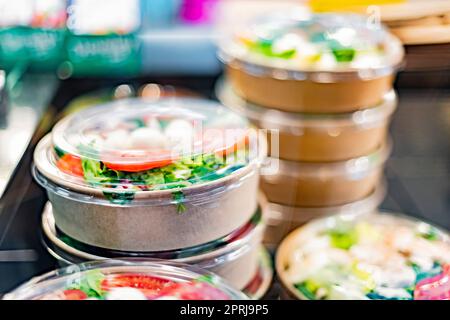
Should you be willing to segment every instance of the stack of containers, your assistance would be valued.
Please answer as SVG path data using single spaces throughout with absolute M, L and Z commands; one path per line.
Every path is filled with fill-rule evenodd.
M 51 133 L 41 140 L 35 149 L 33 173 L 36 179 L 47 191 L 49 202 L 43 216 L 43 230 L 51 252 L 69 263 L 108 258 L 123 257 L 162 258 L 194 264 L 216 273 L 239 289 L 245 288 L 260 271 L 261 243 L 264 229 L 258 204 L 259 167 L 260 161 L 258 148 L 262 147 L 266 154 L 265 145 L 259 146 L 248 138 L 249 122 L 216 102 L 192 98 L 166 98 L 155 101 L 139 99 L 122 100 L 86 109 L 65 118 L 56 124 Z
M 268 227 L 266 235 L 266 242 L 277 244 L 288 232 L 314 218 L 340 213 L 359 214 L 373 211 L 380 203 L 384 196 L 382 173 L 384 164 L 390 153 L 390 143 L 388 137 L 388 128 L 391 117 L 396 107 L 396 95 L 392 87 L 396 72 L 402 63 L 404 54 L 402 44 L 380 25 L 370 25 L 364 16 L 345 14 L 314 14 L 293 10 L 289 12 L 279 12 L 265 16 L 235 33 L 221 43 L 219 55 L 226 65 L 227 80 L 219 83 L 217 91 L 219 99 L 230 108 L 246 116 L 260 128 L 268 129 L 269 152 L 271 168 L 278 167 L 276 174 L 262 175 L 262 188 L 268 200 L 266 214 Z

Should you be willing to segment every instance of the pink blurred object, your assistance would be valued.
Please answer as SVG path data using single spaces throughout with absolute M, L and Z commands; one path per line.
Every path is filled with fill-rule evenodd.
M 180 15 L 181 20 L 186 23 L 199 24 L 209 23 L 214 20 L 215 10 L 217 3 L 221 0 L 184 0 L 181 8 Z
M 450 264 L 448 264 L 443 266 L 443 272 L 440 274 L 430 278 L 424 279 L 418 282 L 414 291 L 414 300 L 450 300 Z

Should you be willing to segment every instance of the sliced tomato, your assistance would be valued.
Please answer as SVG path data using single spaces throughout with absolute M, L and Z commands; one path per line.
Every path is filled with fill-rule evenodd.
M 216 153 L 218 155 L 225 156 L 232 153 L 236 152 L 239 148 L 240 147 L 244 145 L 244 146 L 248 146 L 249 144 L 249 136 L 247 135 L 244 136 L 239 138 L 239 140 L 233 145 L 226 147 L 226 146 L 222 149 L 217 150 Z
M 149 170 L 154 168 L 158 168 L 163 167 L 169 165 L 175 161 L 175 159 L 172 155 L 170 151 L 166 150 L 161 150 L 157 151 L 147 152 L 145 156 L 141 155 L 136 156 L 135 154 L 123 152 L 119 157 L 124 159 L 121 161 L 114 162 L 108 161 L 103 161 L 106 167 L 113 170 L 129 172 L 137 172 Z M 139 158 L 145 158 L 150 159 L 154 156 L 155 160 L 138 161 Z M 135 162 L 132 158 L 136 158 Z
M 64 292 L 63 293 L 66 300 L 84 300 L 88 298 L 87 294 L 81 290 L 75 289 L 73 290 L 64 290 Z
M 209 131 L 205 131 L 203 137 L 204 152 L 213 152 L 220 156 L 225 156 L 232 153 L 236 152 L 240 147 L 249 145 L 249 134 L 246 130 L 240 129 L 212 129 Z
M 82 166 L 81 159 L 78 157 L 73 155 L 67 154 L 66 154 L 62 156 L 62 157 L 58 159 L 56 164 L 59 169 L 64 172 L 73 175 L 82 177 L 84 176 Z
M 138 274 L 123 274 L 105 278 L 102 282 L 101 285 L 102 290 L 107 291 L 113 288 L 127 287 L 139 289 L 146 297 L 151 298 L 157 296 L 162 289 L 172 286 L 175 283 L 169 280 L 168 280 L 150 276 Z

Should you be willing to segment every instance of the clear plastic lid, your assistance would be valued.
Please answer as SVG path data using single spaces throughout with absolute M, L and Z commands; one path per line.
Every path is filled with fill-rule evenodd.
M 75 265 L 51 272 L 32 279 L 4 297 L 5 300 L 244 300 L 248 299 L 244 294 L 230 287 L 219 277 L 196 267 L 178 263 L 156 260 L 124 259 L 126 260 L 106 260 Z
M 292 134 L 300 129 L 305 128 L 320 130 L 327 130 L 335 128 L 343 128 L 350 127 L 367 129 L 377 127 L 388 122 L 396 108 L 398 99 L 394 90 L 387 92 L 379 104 L 366 109 L 348 113 L 332 114 L 313 114 L 289 112 L 266 108 L 247 101 L 236 94 L 231 85 L 227 81 L 219 80 L 216 86 L 216 94 L 222 103 L 234 111 L 245 116 L 252 121 L 256 122 L 262 127 L 273 130 L 278 130 Z
M 267 174 L 263 177 L 268 181 L 279 179 L 279 175 L 288 176 L 294 178 L 312 178 L 322 180 L 341 176 L 353 180 L 358 180 L 365 177 L 374 170 L 380 169 L 384 165 L 392 151 L 392 140 L 388 139 L 386 143 L 377 150 L 371 154 L 343 161 L 320 163 L 288 161 L 270 157 L 266 159 L 265 166 L 278 169 L 274 175 Z
M 386 196 L 386 182 L 384 181 L 376 186 L 375 190 L 371 194 L 364 198 L 351 203 L 336 206 L 316 207 L 296 207 L 283 205 L 275 203 L 267 202 L 262 205 L 267 225 L 276 225 L 282 222 L 289 222 L 299 224 L 308 222 L 314 219 L 338 215 L 348 217 L 352 217 L 370 213 L 376 210 Z
M 89 108 L 67 117 L 58 122 L 52 130 L 51 137 L 44 138 L 36 148 L 35 163 L 41 174 L 58 184 L 81 190 L 86 187 L 93 187 L 102 191 L 121 192 L 138 192 L 181 188 L 213 181 L 231 174 L 235 171 L 246 166 L 257 158 L 256 138 L 251 134 L 247 120 L 234 113 L 217 103 L 207 100 L 191 98 L 168 98 L 155 101 L 140 99 L 121 100 Z
M 450 299 L 450 239 L 447 233 L 425 222 L 401 215 L 389 213 L 372 213 L 360 216 L 335 216 L 317 220 L 309 223 L 291 233 L 283 242 L 278 252 L 277 267 L 283 281 L 297 297 L 310 299 L 387 299 L 400 300 L 423 299 Z
M 387 31 L 380 23 L 376 23 L 367 17 L 354 14 L 309 13 L 302 10 L 293 9 L 289 11 L 276 12 L 260 18 L 233 33 L 230 37 L 222 42 L 220 56 L 227 63 L 249 63 L 250 65 L 239 65 L 247 68 L 251 73 L 272 72 L 272 76 L 279 78 L 291 78 L 300 80 L 306 76 L 297 71 L 312 72 L 343 72 L 356 71 L 359 77 L 367 78 L 390 74 L 397 68 L 402 61 L 404 53 L 401 42 Z M 254 68 L 260 66 L 277 69 L 273 70 Z M 294 73 L 279 73 L 283 70 Z

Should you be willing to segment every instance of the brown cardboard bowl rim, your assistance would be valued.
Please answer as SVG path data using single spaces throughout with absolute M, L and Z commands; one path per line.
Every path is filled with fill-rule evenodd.
M 305 128 L 324 129 L 340 127 L 370 127 L 381 123 L 385 124 L 392 115 L 397 107 L 398 99 L 396 92 L 392 89 L 383 95 L 383 100 L 378 104 L 364 109 L 343 113 L 307 113 L 283 111 L 264 107 L 246 100 L 238 95 L 233 89 L 230 83 L 223 78 L 216 81 L 215 90 L 216 95 L 221 102 L 234 111 L 244 115 L 251 120 L 259 123 L 263 123 L 266 128 L 275 129 L 293 134 L 292 129 Z
M 283 220 L 283 218 L 279 219 L 276 217 L 271 216 L 272 209 L 281 212 L 285 212 L 285 210 L 289 210 L 290 220 L 296 222 L 309 222 L 312 216 L 313 219 L 327 217 L 338 214 L 344 214 L 350 216 L 356 216 L 375 210 L 381 203 L 385 197 L 387 192 L 387 181 L 382 181 L 371 194 L 364 198 L 344 205 L 323 207 L 301 207 L 289 206 L 271 202 L 266 202 L 264 210 L 267 225 L 270 225 L 270 220 L 275 221 Z M 308 215 L 305 219 L 304 215 Z
M 206 269 L 215 266 L 223 262 L 215 260 L 219 257 L 227 256 L 233 254 L 232 258 L 226 261 L 230 261 L 234 260 L 242 256 L 252 248 L 251 242 L 264 232 L 265 226 L 262 218 L 259 222 L 246 232 L 243 236 L 224 245 L 206 252 L 195 254 L 191 256 L 175 258 L 169 260 L 181 263 L 197 263 L 201 261 L 205 261 L 214 260 L 214 264 L 210 264 L 206 265 Z M 48 241 L 57 248 L 68 254 L 82 259 L 91 260 L 96 260 L 113 259 L 110 257 L 104 257 L 94 253 L 86 252 L 71 246 L 62 240 L 55 234 L 54 225 L 50 220 L 51 213 L 48 208 L 51 208 L 47 202 L 46 210 L 42 216 L 41 223 L 43 233 Z M 141 257 L 141 259 L 159 259 L 155 257 Z
M 389 4 L 384 5 L 380 6 L 381 20 L 386 23 L 393 21 L 405 21 L 418 19 L 430 16 L 437 16 L 445 14 L 450 12 L 450 3 L 445 1 L 437 0 L 438 1 L 428 0 L 428 1 L 399 3 Z
M 295 240 L 308 231 L 313 231 L 317 229 L 321 229 L 328 219 L 332 219 L 335 217 L 324 217 L 310 222 L 292 231 L 283 239 L 278 248 L 275 257 L 275 268 L 279 279 L 284 288 L 287 290 L 290 295 L 302 300 L 309 300 L 306 297 L 293 287 L 285 277 L 284 264 L 291 251 L 290 250 L 296 244 Z M 361 217 L 369 217 L 369 219 L 373 219 L 377 216 L 381 216 L 413 226 L 422 223 L 432 227 L 437 231 L 441 240 L 447 243 L 450 243 L 450 233 L 442 228 L 434 226 L 434 224 L 405 214 L 386 211 L 379 211 L 375 210 L 375 211 L 367 215 Z
M 134 198 L 131 204 L 140 205 L 139 200 L 155 200 L 155 205 L 167 204 L 165 201 L 173 202 L 172 196 L 173 192 L 179 191 L 183 192 L 187 202 L 195 201 L 200 202 L 203 200 L 209 202 L 217 196 L 241 183 L 250 176 L 258 173 L 260 159 L 256 158 L 245 166 L 224 177 L 220 178 L 216 180 L 180 188 L 163 190 L 145 191 L 138 191 L 134 192 Z M 48 160 L 47 154 L 51 145 L 51 134 L 47 134 L 38 144 L 34 152 L 34 165 L 32 169 L 34 176 L 38 183 L 47 189 L 51 187 L 53 191 L 61 189 L 67 189 L 57 193 L 67 198 L 69 193 L 79 196 L 85 200 L 97 201 L 104 200 L 107 205 L 116 205 L 104 198 L 104 191 L 108 192 L 121 193 L 114 189 L 104 189 L 96 188 L 87 184 L 81 186 L 79 182 L 71 181 L 71 175 L 61 173 L 58 168 L 52 165 Z M 263 144 L 261 154 L 265 154 L 266 146 L 267 145 Z M 130 204 L 121 205 L 119 206 L 129 206 Z M 61 174 L 66 178 L 62 179 Z
M 237 57 L 231 53 L 226 48 L 231 44 L 221 43 L 217 56 L 222 63 L 241 70 L 254 76 L 267 77 L 267 76 L 281 80 L 293 80 L 302 81 L 307 80 L 320 83 L 331 83 L 358 80 L 371 80 L 393 74 L 402 68 L 405 64 L 404 60 L 405 52 L 401 41 L 393 34 L 387 32 L 387 43 L 389 43 L 393 56 L 389 65 L 383 66 L 376 68 L 348 68 L 341 70 L 327 70 L 299 69 L 287 68 L 265 64 L 247 60 L 244 58 Z

